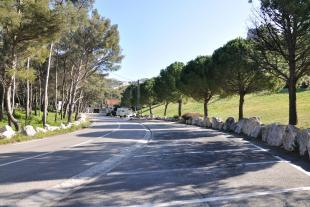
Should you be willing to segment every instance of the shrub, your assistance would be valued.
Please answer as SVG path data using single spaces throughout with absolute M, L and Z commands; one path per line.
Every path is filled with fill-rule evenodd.
M 183 120 L 188 120 L 199 117 L 203 117 L 202 116 L 200 113 L 196 112 L 188 112 L 190 113 L 186 113 L 182 115 Z

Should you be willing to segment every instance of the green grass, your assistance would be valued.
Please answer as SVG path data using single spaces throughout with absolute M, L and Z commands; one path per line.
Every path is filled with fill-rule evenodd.
M 73 126 L 70 128 L 66 129 L 62 129 L 54 131 L 49 131 L 45 133 L 38 133 L 34 136 L 31 137 L 23 135 L 24 134 L 19 133 L 15 136 L 9 139 L 0 139 L 0 145 L 5 144 L 19 142 L 26 141 L 34 139 L 39 139 L 50 136 L 67 133 L 78 130 L 79 129 L 88 127 L 91 124 L 88 121 L 78 126 Z M 36 117 L 33 112 L 32 115 L 28 120 L 25 120 L 25 111 L 21 110 L 16 110 L 15 112 L 15 116 L 19 121 L 21 128 L 25 126 L 26 125 L 32 125 L 34 128 L 39 127 L 43 127 L 42 124 L 42 117 L 43 113 L 41 112 Z M 67 121 L 66 119 L 62 120 L 58 118 L 56 122 L 55 121 L 55 113 L 51 112 L 49 112 L 47 118 L 47 124 L 54 126 L 58 126 L 62 123 L 68 122 Z M 1 121 L 0 122 L 0 127 L 2 127 L 8 124 L 7 121 L 6 116 L 5 119 Z M 74 113 L 73 116 L 74 118 Z
M 43 127 L 42 124 L 42 119 L 43 113 L 41 112 L 36 116 L 34 115 L 34 111 L 31 116 L 27 121 L 25 118 L 25 111 L 21 110 L 16 110 L 15 113 L 15 117 L 18 119 L 21 126 L 22 127 L 26 125 L 31 125 L 34 127 Z M 60 117 L 58 114 L 58 118 L 56 122 L 55 121 L 55 113 L 53 112 L 49 112 L 47 118 L 47 124 L 55 126 L 59 126 L 62 122 L 63 123 L 67 122 L 67 119 L 61 120 L 60 121 Z M 8 124 L 7 121 L 6 117 L 4 120 L 0 121 L 0 127 L 4 127 L 3 126 Z M 74 118 L 74 113 L 73 116 Z
M 12 143 L 27 141 L 35 139 L 40 139 L 51 136 L 56 135 L 63 134 L 75 131 L 79 129 L 86 128 L 90 125 L 90 122 L 88 121 L 77 126 L 73 126 L 70 128 L 66 129 L 62 129 L 54 131 L 49 131 L 45 133 L 37 133 L 36 135 L 29 137 L 31 136 L 26 136 L 20 133 L 13 137 L 9 139 L 0 139 L 0 145 Z
M 254 94 L 245 96 L 244 115 L 246 117 L 254 117 L 252 116 L 260 117 L 263 123 L 269 124 L 270 123 L 277 123 L 288 124 L 288 95 L 285 91 L 281 93 L 269 94 Z M 222 99 L 214 100 L 209 106 L 209 117 L 216 116 L 225 119 L 230 116 L 237 118 L 238 116 L 238 106 L 239 102 L 238 97 L 234 96 L 234 97 Z M 298 121 L 299 119 L 298 127 L 305 128 L 310 128 L 310 91 L 302 91 L 297 93 L 297 99 Z M 182 113 L 191 112 L 198 112 L 203 114 L 203 104 L 192 100 L 187 100 L 187 103 L 184 104 Z M 178 108 L 177 104 L 169 104 L 167 112 L 167 116 L 171 117 L 177 114 L 177 110 Z M 164 107 L 165 106 L 161 105 L 153 109 L 153 114 L 163 117 Z M 147 115 L 149 111 L 145 110 L 144 114 Z

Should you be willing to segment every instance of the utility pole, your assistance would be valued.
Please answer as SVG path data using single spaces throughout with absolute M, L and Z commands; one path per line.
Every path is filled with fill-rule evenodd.
M 140 109 L 140 83 L 138 79 L 137 84 L 137 107 L 136 107 L 139 112 Z

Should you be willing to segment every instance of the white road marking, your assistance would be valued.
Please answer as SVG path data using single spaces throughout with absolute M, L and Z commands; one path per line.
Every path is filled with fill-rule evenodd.
M 224 196 L 208 197 L 200 199 L 185 200 L 173 201 L 162 203 L 150 203 L 141 205 L 137 205 L 129 206 L 127 207 L 149 207 L 153 206 L 160 207 L 179 206 L 195 204 L 201 203 L 212 202 L 222 201 L 237 200 L 241 200 L 253 197 L 272 195 L 278 194 L 295 192 L 310 191 L 310 186 L 305 186 L 307 187 L 302 187 L 283 189 L 277 189 L 265 191 L 260 191 L 248 193 L 244 193 L 232 195 Z
M 178 152 L 164 153 L 152 155 L 148 154 L 142 155 L 137 155 L 133 157 L 146 157 L 163 156 L 177 155 L 190 154 L 205 154 L 203 153 L 210 154 L 217 153 L 234 152 L 240 152 L 244 151 L 253 150 L 250 152 L 261 152 L 266 150 L 262 150 L 253 148 L 244 148 L 242 149 L 231 149 L 223 150 L 205 151 L 190 151 Z
M 48 152 L 33 156 L 32 156 L 25 158 L 9 162 L 1 164 L 0 163 L 0 167 L 1 167 L 17 163 L 32 159 L 41 157 L 55 152 L 57 151 L 50 151 L 52 152 Z M 89 139 L 89 140 L 70 146 L 63 148 L 64 149 L 68 149 L 83 145 L 84 144 L 88 143 L 92 141 L 94 141 L 94 139 Z M 118 122 L 117 125 L 118 123 L 118 128 L 117 128 L 106 134 L 102 136 L 101 136 L 97 138 L 102 138 L 107 136 L 116 131 L 120 128 L 120 124 Z
M 94 166 L 89 169 L 82 172 L 75 176 L 74 176 L 67 180 L 47 190 L 42 191 L 26 198 L 17 203 L 17 206 L 27 206 L 36 207 L 49 205 L 66 197 L 73 191 L 80 189 L 83 186 L 92 182 L 96 181 L 97 178 L 109 172 L 121 163 L 133 153 L 138 149 L 145 145 L 143 144 L 139 143 L 129 147 L 125 148 L 118 154 Z M 150 131 L 145 128 L 146 132 L 143 138 L 149 140 Z M 114 132 L 110 132 L 102 137 L 107 136 Z
M 83 185 L 85 185 L 95 181 L 98 177 L 114 169 L 118 165 L 125 159 L 129 157 L 134 151 L 142 146 L 142 144 L 137 144 L 129 148 L 126 148 L 120 153 L 107 160 L 106 160 L 75 176 L 74 176 L 67 180 L 46 190 L 40 192 L 36 194 L 26 198 L 17 203 L 17 206 L 30 206 L 34 207 L 39 206 L 45 206 L 51 204 L 51 203 L 62 199 L 66 197 L 69 193 L 78 189 Z
M 254 162 L 235 164 L 228 164 L 216 165 L 204 167 L 197 167 L 170 169 L 153 170 L 147 171 L 143 171 L 123 172 L 112 172 L 107 174 L 107 176 L 112 176 L 131 175 L 149 174 L 168 173 L 175 172 L 188 171 L 192 171 L 196 170 L 196 171 L 200 170 L 204 171 L 208 171 L 208 170 L 213 173 L 215 172 L 210 170 L 223 170 L 221 169 L 226 168 L 241 167 L 245 166 L 262 165 L 280 163 L 287 163 L 287 161 L 281 161 L 275 160 L 273 161 Z
M 278 160 L 284 162 L 288 163 L 289 165 L 301 172 L 308 176 L 310 176 L 310 172 L 309 172 L 305 170 L 299 166 L 298 166 L 287 160 L 286 160 L 279 156 L 273 155 L 272 153 L 268 153 Z M 268 150 L 261 147 L 257 145 L 247 141 L 246 142 L 255 147 L 263 151 L 266 151 L 267 153 Z
M 235 138 L 235 141 L 236 139 L 238 143 L 246 143 L 262 151 L 267 152 L 272 156 L 278 160 L 284 162 L 288 163 L 291 166 L 304 174 L 308 176 L 310 176 L 310 172 L 307 171 L 300 167 L 301 166 L 296 165 L 289 161 L 282 158 L 282 157 L 274 155 L 271 152 L 270 154 L 270 150 L 266 149 L 263 148 L 255 144 L 241 138 Z M 229 134 L 220 134 L 224 137 L 228 139 L 231 139 L 226 136 L 232 136 Z
M 175 127 L 173 128 L 166 128 L 156 129 L 152 129 L 153 132 L 159 132 L 164 131 L 162 132 L 166 133 L 166 131 L 187 131 L 189 130 L 197 132 L 202 132 L 206 131 L 200 128 L 194 127 L 185 127 L 187 128 L 179 127 Z
M 52 153 L 54 152 L 46 152 L 48 153 L 43 153 L 38 155 L 25 158 L 10 162 L 4 163 L 5 164 L 0 164 L 0 167 L 6 166 L 12 164 L 20 162 L 27 160 L 28 160 L 41 157 Z

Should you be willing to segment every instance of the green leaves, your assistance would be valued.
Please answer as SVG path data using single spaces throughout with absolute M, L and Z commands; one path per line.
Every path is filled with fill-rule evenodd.
M 212 61 L 210 56 L 200 56 L 195 59 L 191 61 L 189 61 L 182 71 L 180 77 L 179 87 L 184 94 L 197 100 L 202 100 L 217 93 L 219 86 L 215 78 L 214 73 L 214 69 L 212 65 Z
M 261 69 L 251 59 L 250 55 L 251 49 L 251 45 L 249 41 L 241 38 L 238 38 L 230 41 L 222 47 L 216 50 L 213 54 L 213 63 L 216 69 L 219 82 L 223 90 L 224 94 L 228 95 L 239 94 L 246 94 L 263 90 L 267 89 L 271 86 L 272 78 L 263 73 Z
M 182 96 L 181 92 L 177 86 L 179 81 L 181 72 L 184 66 L 185 65 L 181 62 L 175 62 L 170 65 L 165 69 L 161 71 L 159 77 L 156 78 L 155 81 L 154 89 L 159 101 L 172 102 L 177 102 Z
M 9 69 L 7 72 L 7 73 L 10 77 L 15 76 L 16 78 L 17 79 L 23 81 L 27 81 L 27 80 L 31 82 L 33 82 L 36 78 L 36 70 L 32 68 L 26 69 L 28 68 L 20 68 L 16 69 Z
M 141 103 L 139 104 L 146 105 L 153 105 L 155 103 L 156 99 L 156 95 L 154 91 L 155 80 L 154 78 L 146 80 L 144 83 L 143 82 L 140 86 L 140 91 Z

